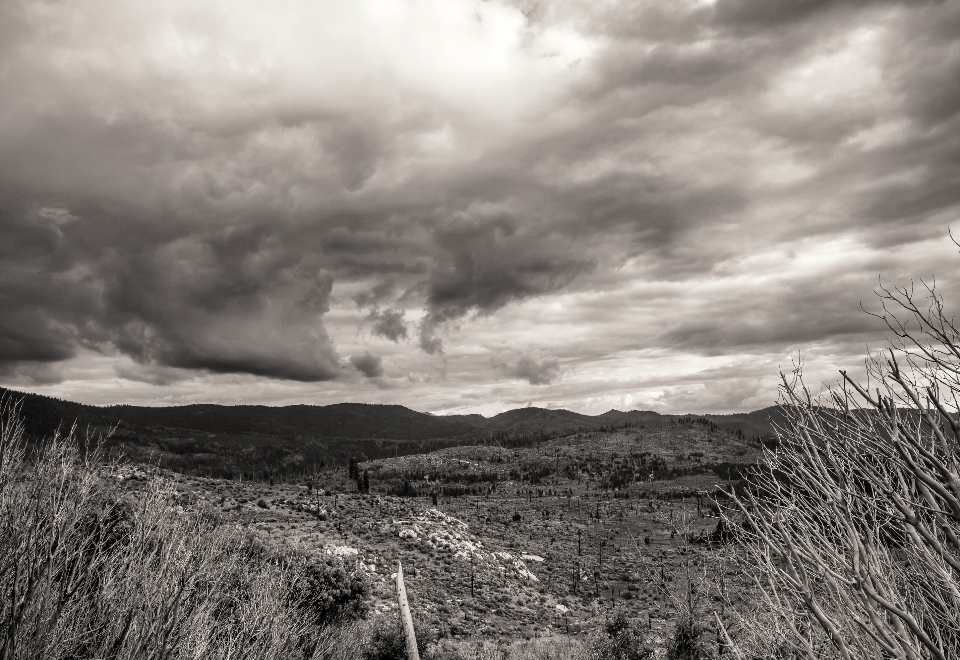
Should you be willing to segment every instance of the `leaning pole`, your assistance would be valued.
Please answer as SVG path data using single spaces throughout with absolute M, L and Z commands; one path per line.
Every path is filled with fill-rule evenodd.
M 420 660 L 417 645 L 412 619 L 403 579 L 402 565 L 398 560 L 397 583 L 397 593 L 399 612 L 403 630 L 408 660 Z

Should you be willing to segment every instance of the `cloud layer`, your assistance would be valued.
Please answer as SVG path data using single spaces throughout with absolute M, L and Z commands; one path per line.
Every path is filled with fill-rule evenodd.
M 856 366 L 865 350 L 882 342 L 882 329 L 859 308 L 872 305 L 877 275 L 890 283 L 937 275 L 942 292 L 955 292 L 956 254 L 945 233 L 960 211 L 960 7 L 952 2 L 763 0 L 636 2 L 430 0 L 414 3 L 374 0 L 283 5 L 256 0 L 152 3 L 85 0 L 63 4 L 24 0 L 0 5 L 0 376 L 5 384 L 97 403 L 163 403 L 206 400 L 277 403 L 358 400 L 403 403 L 422 410 L 491 412 L 531 402 L 597 413 L 614 406 L 730 412 L 773 402 L 777 370 L 799 352 L 815 378 Z

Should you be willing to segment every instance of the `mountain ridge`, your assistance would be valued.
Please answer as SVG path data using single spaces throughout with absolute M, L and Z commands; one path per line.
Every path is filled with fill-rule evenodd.
M 772 417 L 778 417 L 775 406 L 751 412 L 722 415 L 673 415 L 644 410 L 621 411 L 613 409 L 599 415 L 588 415 L 564 409 L 526 407 L 509 410 L 490 417 L 479 415 L 437 415 L 416 411 L 397 404 L 340 403 L 323 406 L 300 404 L 285 406 L 198 404 L 163 407 L 133 406 L 126 404 L 99 407 L 0 387 L 0 399 L 18 402 L 29 434 L 36 437 L 48 436 L 75 423 L 79 426 L 123 426 L 181 429 L 210 433 L 257 433 L 290 437 L 373 439 L 416 441 L 445 439 L 478 440 L 500 437 L 545 434 L 558 435 L 661 424 L 690 416 L 711 421 L 718 426 L 750 436 L 773 437 Z

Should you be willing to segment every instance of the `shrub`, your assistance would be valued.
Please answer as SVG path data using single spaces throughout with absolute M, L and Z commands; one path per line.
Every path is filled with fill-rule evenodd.
M 691 617 L 684 617 L 676 625 L 673 637 L 667 647 L 667 660 L 704 660 L 710 657 L 709 651 L 702 640 L 703 634 L 707 630 Z
M 765 450 L 766 468 L 751 477 L 751 488 L 736 500 L 746 525 L 728 519 L 753 564 L 761 569 L 768 620 L 783 628 L 783 638 L 802 657 L 884 658 L 960 658 L 960 430 L 958 402 L 960 391 L 960 333 L 944 309 L 943 300 L 928 287 L 929 308 L 920 308 L 910 288 L 880 289 L 885 321 L 896 337 L 885 354 L 867 359 L 870 387 L 861 385 L 845 373 L 839 386 L 817 399 L 805 387 L 798 367 L 793 379 L 783 378 L 781 411 L 783 418 L 774 448 Z
M 363 652 L 362 660 L 407 660 L 407 656 L 404 636 L 397 617 L 379 617 L 370 622 L 369 633 L 370 633 Z M 418 651 L 422 658 L 427 657 L 427 649 L 430 644 L 436 641 L 432 632 L 421 628 L 414 621 L 414 625 Z
M 296 572 L 296 576 L 292 582 L 289 598 L 293 605 L 302 609 L 316 625 L 327 625 L 337 620 L 358 618 L 366 615 L 367 607 L 365 600 L 369 591 L 369 583 L 360 571 L 348 571 L 341 561 L 331 558 L 324 560 L 304 560 L 303 564 Z
M 606 636 L 598 640 L 593 649 L 593 657 L 597 660 L 647 660 L 653 657 L 653 651 L 646 644 L 638 627 L 630 622 L 621 610 L 605 627 Z
M 514 640 L 509 642 L 488 640 L 442 640 L 430 649 L 426 660 L 581 660 L 591 657 L 591 653 L 581 640 L 576 637 L 557 635 L 549 635 L 525 640 Z

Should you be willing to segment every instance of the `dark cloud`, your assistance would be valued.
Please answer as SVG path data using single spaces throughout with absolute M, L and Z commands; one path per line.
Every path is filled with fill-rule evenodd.
M 507 362 L 494 360 L 493 365 L 496 370 L 505 377 L 525 380 L 532 385 L 548 385 L 559 379 L 562 374 L 558 358 L 547 358 L 539 359 L 531 355 L 520 355 L 514 362 Z
M 385 338 L 397 343 L 402 339 L 406 339 L 408 335 L 407 327 L 404 321 L 404 314 L 402 310 L 397 309 L 391 310 L 372 310 L 366 320 L 373 321 L 373 325 L 371 329 L 372 334 Z
M 428 314 L 422 319 L 418 326 L 418 345 L 426 354 L 431 355 L 443 354 L 443 342 L 440 335 L 443 329 L 442 325 L 435 320 L 432 316 Z
M 354 296 L 354 300 L 358 307 L 364 307 L 372 305 L 377 305 L 392 295 L 396 287 L 394 280 L 387 280 L 377 284 L 368 291 L 361 292 Z
M 352 356 L 349 359 L 354 368 L 368 378 L 372 378 L 379 377 L 384 375 L 384 370 L 382 364 L 382 357 L 371 355 L 368 351 L 363 354 Z
M 63 232 L 71 229 L 56 219 L 70 216 L 61 208 L 36 207 L 13 198 L 0 195 L 0 285 L 0 300 L 3 310 L 0 320 L 0 363 L 11 365 L 20 362 L 55 362 L 74 356 L 80 333 L 78 326 L 84 322 L 87 311 L 97 308 L 97 295 L 87 281 L 82 263 L 76 263 L 65 243 Z
M 364 231 L 351 231 L 343 227 L 335 227 L 327 234 L 324 246 L 326 252 L 334 254 L 366 254 L 382 252 L 393 247 L 393 242 L 380 232 Z M 373 293 L 381 296 L 388 293 L 394 284 L 388 281 L 376 286 Z
M 560 379 L 559 365 L 578 361 L 580 378 L 620 363 L 623 351 L 669 351 L 677 359 L 783 352 L 805 343 L 844 348 L 871 329 L 858 307 L 879 274 L 895 279 L 946 267 L 930 246 L 960 214 L 959 6 L 952 2 L 732 0 L 649 3 L 518 2 L 450 3 L 449 24 L 440 25 L 425 5 L 404 5 L 397 26 L 373 24 L 349 5 L 318 3 L 287 13 L 239 2 L 229 30 L 215 8 L 135 2 L 107 12 L 94 3 L 72 12 L 54 4 L 37 13 L 28 2 L 0 6 L 0 117 L 0 371 L 9 382 L 78 377 L 60 367 L 97 356 L 125 361 L 104 373 L 173 390 L 195 371 L 256 376 L 357 387 L 354 372 L 382 375 L 381 359 L 365 353 L 357 326 L 365 322 L 412 384 L 439 390 L 490 373 L 490 356 L 508 345 L 516 358 L 494 363 L 501 377 L 572 388 L 573 372 Z M 757 397 L 745 380 L 726 393 L 693 381 L 663 395 L 662 405 L 695 404 L 736 407 Z M 423 354 L 444 356 L 449 373 L 426 379 L 439 366 Z M 532 345 L 557 359 L 532 358 Z
M 712 10 L 680 3 L 668 10 L 637 8 L 647 20 L 625 21 L 618 8 L 593 13 L 592 28 L 613 38 L 595 61 L 596 76 L 588 77 L 580 89 L 583 101 L 607 116 L 630 117 L 634 131 L 643 126 L 672 135 L 671 118 L 688 130 L 695 108 L 722 107 L 724 112 L 702 117 L 707 124 L 694 129 L 704 136 L 705 157 L 715 145 L 705 127 L 734 121 L 751 145 L 772 141 L 816 174 L 789 190 L 788 196 L 804 200 L 808 212 L 793 225 L 801 236 L 846 232 L 854 225 L 872 229 L 879 222 L 920 225 L 960 203 L 956 185 L 958 157 L 955 120 L 959 95 L 955 94 L 958 60 L 954 46 L 960 11 L 955 3 L 931 2 L 912 3 L 809 0 L 774 2 L 746 0 L 720 0 Z M 640 213 L 634 236 L 665 239 L 670 248 L 690 239 L 691 232 L 764 203 L 761 192 L 735 178 L 714 189 L 717 196 L 739 202 L 718 208 L 683 203 L 683 196 L 664 197 L 660 213 Z M 846 202 L 845 222 L 811 222 L 816 200 Z M 691 161 L 691 169 L 660 181 L 658 187 L 685 179 L 685 189 L 691 189 L 689 177 L 697 171 Z M 624 132 L 619 140 L 637 143 L 639 134 Z M 603 137 L 615 136 L 617 123 L 609 123 Z M 649 202 L 658 198 L 648 188 L 641 198 Z M 616 195 L 621 205 L 631 198 L 628 192 Z M 675 269 L 668 252 L 663 265 Z
M 116 366 L 114 370 L 117 376 L 126 380 L 148 384 L 161 387 L 176 384 L 190 377 L 190 371 L 150 364 L 121 364 Z
M 47 362 L 18 361 L 20 362 L 0 362 L 0 375 L 7 385 L 33 387 L 40 385 L 50 385 L 60 383 L 64 378 L 63 370 L 60 364 Z
M 852 7 L 862 7 L 867 5 L 884 3 L 884 0 L 718 0 L 715 7 L 718 18 L 723 22 L 736 23 L 757 24 L 763 26 L 794 23 L 809 18 L 813 15 L 827 10 Z
M 712 298 L 700 299 L 673 318 L 658 338 L 661 345 L 708 355 L 716 355 L 739 350 L 782 350 L 787 347 L 815 342 L 827 336 L 835 340 L 844 337 L 866 336 L 877 330 L 873 319 L 861 310 L 860 303 L 873 304 L 869 290 L 870 272 L 865 269 L 855 274 L 833 278 L 799 277 L 775 284 L 767 291 L 717 291 Z M 751 294 L 763 298 L 763 305 L 758 305 L 751 300 Z
M 34 210 L 9 206 L 4 210 L 17 221 L 4 224 L 7 250 L 0 287 L 6 312 L 0 324 L 0 361 L 10 365 L 26 361 L 54 362 L 73 356 L 79 347 L 112 346 L 142 363 L 226 373 L 235 372 L 306 381 L 327 380 L 339 375 L 339 359 L 324 330 L 321 317 L 328 310 L 332 279 L 301 246 L 290 247 L 275 227 L 253 225 L 190 233 L 168 240 L 156 240 L 148 233 L 112 237 L 96 215 L 73 216 L 64 208 Z M 109 241 L 108 245 L 85 245 L 73 235 L 90 229 Z M 50 224 L 63 235 L 52 237 Z
M 457 321 L 472 311 L 488 315 L 510 303 L 557 291 L 597 265 L 588 255 L 578 254 L 571 240 L 552 234 L 526 231 L 519 222 L 507 217 L 485 219 L 470 219 L 438 229 L 435 233 L 436 243 L 444 250 L 439 267 L 431 273 L 427 288 L 427 314 L 419 326 L 420 347 L 428 353 L 433 354 L 443 349 L 439 334 L 445 324 Z
M 261 225 L 188 236 L 164 245 L 152 246 L 142 253 L 122 255 L 106 261 L 104 330 L 120 349 L 136 359 L 174 367 L 203 369 L 215 372 L 238 372 L 303 381 L 328 380 L 337 377 L 340 361 L 323 328 L 322 315 L 328 311 L 332 280 L 312 257 L 286 244 L 276 231 Z

